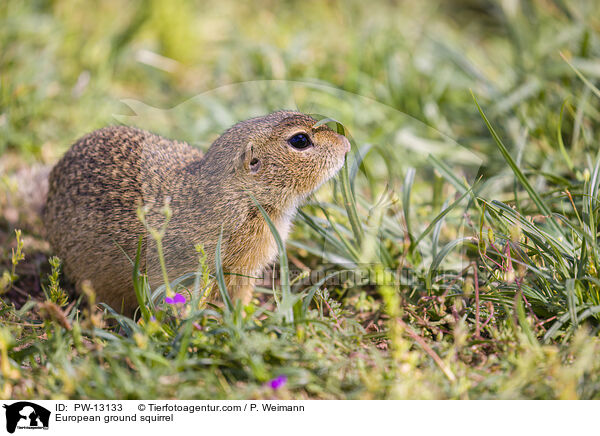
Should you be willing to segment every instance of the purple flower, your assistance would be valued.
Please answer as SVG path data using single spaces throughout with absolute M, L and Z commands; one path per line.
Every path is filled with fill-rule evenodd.
M 283 375 L 281 375 L 277 377 L 268 382 L 268 384 L 272 389 L 276 390 L 282 387 L 286 384 L 287 380 L 287 376 Z
M 172 304 L 170 305 L 181 303 L 185 303 L 186 301 L 185 297 L 182 295 L 178 293 L 175 293 L 173 297 L 165 297 L 165 302 L 168 304 Z

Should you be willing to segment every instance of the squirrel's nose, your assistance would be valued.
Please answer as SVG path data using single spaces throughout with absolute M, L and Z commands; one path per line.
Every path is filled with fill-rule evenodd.
M 350 151 L 351 147 L 351 145 L 349 141 L 345 136 L 341 135 L 340 135 L 342 143 L 342 145 L 344 153 L 348 153 Z

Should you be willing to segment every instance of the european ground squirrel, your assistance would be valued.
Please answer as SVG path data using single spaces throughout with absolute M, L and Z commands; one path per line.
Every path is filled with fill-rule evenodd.
M 146 220 L 150 227 L 159 228 L 165 220 L 161 212 L 166 198 L 170 199 L 171 218 L 162 242 L 169 278 L 173 279 L 198 267 L 197 243 L 204 245 L 209 265 L 214 265 L 217 241 L 223 227 L 222 260 L 228 290 L 233 298 L 248 303 L 255 285 L 251 277 L 256 276 L 277 255 L 277 247 L 266 221 L 254 203 L 250 193 L 269 215 L 281 236 L 285 240 L 298 205 L 312 192 L 339 170 L 350 147 L 349 140 L 324 125 L 314 128 L 317 120 L 298 112 L 280 111 L 264 116 L 243 121 L 226 130 L 210 147 L 205 155 L 183 142 L 173 141 L 136 128 L 122 126 L 108 127 L 95 131 L 76 142 L 52 170 L 49 180 L 49 191 L 43 216 L 49 241 L 56 253 L 63 261 L 65 273 L 79 289 L 85 280 L 89 280 L 99 299 L 121 312 L 130 313 L 138 306 L 132 283 L 132 265 L 130 260 L 135 258 L 139 236 L 143 235 L 143 268 L 148 272 L 150 285 L 154 287 L 163 282 L 154 242 L 137 216 L 138 207 L 143 206 L 147 209 Z

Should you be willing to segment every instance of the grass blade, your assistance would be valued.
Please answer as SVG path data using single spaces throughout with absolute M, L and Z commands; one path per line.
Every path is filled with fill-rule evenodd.
M 560 150 L 562 155 L 570 170 L 573 171 L 574 166 L 570 157 L 566 150 L 562 137 L 562 125 L 564 109 L 567 103 L 567 100 L 565 100 L 562 105 L 561 108 L 558 126 L 557 127 L 557 139 Z
M 410 215 L 410 198 L 415 175 L 415 168 L 408 168 L 407 172 L 405 176 L 403 188 L 403 196 L 402 205 L 407 231 L 408 237 L 413 240 L 411 224 Z M 418 245 L 415 242 L 414 246 Z
M 278 232 L 276 227 L 265 210 L 257 201 L 252 194 L 248 193 L 251 198 L 263 216 L 275 240 L 279 253 L 280 277 L 280 284 L 282 292 L 282 299 L 279 309 L 282 313 L 285 321 L 293 322 L 293 301 L 289 277 L 289 267 L 286 249 L 284 244 Z
M 218 287 L 225 305 L 225 309 L 227 314 L 233 313 L 234 308 L 225 283 L 225 279 L 222 264 L 221 249 L 222 243 L 223 229 L 221 226 L 219 237 L 216 248 L 215 263 L 217 281 Z
M 353 232 L 357 247 L 362 244 L 363 236 L 363 232 L 356 208 L 356 201 L 351 188 L 350 178 L 349 180 L 348 159 L 346 155 L 346 160 L 340 172 L 341 190 L 344 203 Z
M 600 89 L 599 89 L 590 82 L 579 70 L 567 60 L 566 56 L 561 52 L 559 53 L 562 58 L 577 75 L 584 83 L 596 96 L 600 98 Z
M 548 218 L 552 228 L 558 233 L 562 235 L 562 230 L 555 220 L 550 209 L 545 203 L 537 192 L 531 185 L 523 173 L 519 168 L 503 143 L 491 125 L 482 109 L 481 108 L 473 92 L 471 90 L 471 94 L 481 116 L 501 153 L 506 161 L 521 184 L 542 213 Z
M 428 226 L 419 236 L 415 242 L 413 246 L 416 247 L 423 239 L 426 236 L 435 228 L 436 224 L 440 221 L 453 209 L 472 191 L 470 187 L 466 192 L 463 193 L 460 197 L 447 207 L 434 218 Z
M 140 235 L 137 248 L 133 271 L 133 286 L 141 313 L 144 320 L 146 322 L 150 319 L 151 315 L 150 311 L 148 310 L 147 303 L 154 307 L 152 300 L 148 298 L 147 291 L 146 281 L 140 270 L 140 264 L 143 236 Z

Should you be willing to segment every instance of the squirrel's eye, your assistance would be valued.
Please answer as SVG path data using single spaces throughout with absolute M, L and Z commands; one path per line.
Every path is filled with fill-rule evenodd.
M 311 145 L 311 142 L 309 138 L 306 134 L 300 133 L 295 135 L 288 139 L 288 143 L 294 148 L 300 150 L 305 149 Z

